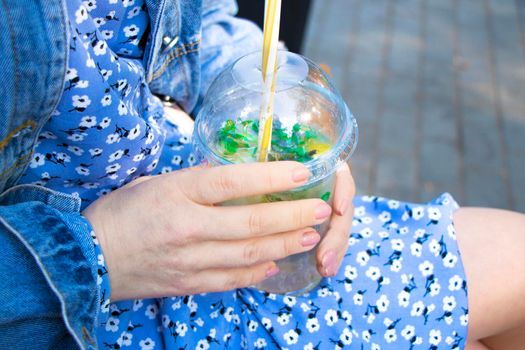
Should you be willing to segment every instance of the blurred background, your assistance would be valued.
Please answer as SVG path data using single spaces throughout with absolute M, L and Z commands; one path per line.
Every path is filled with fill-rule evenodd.
M 461 205 L 490 206 L 525 211 L 525 0 L 283 0 L 282 39 L 292 51 L 300 52 L 317 62 L 326 64 L 330 69 L 336 84 L 359 123 L 360 137 L 358 148 L 351 161 L 359 193 L 380 195 L 408 201 L 427 201 L 443 192 L 450 192 Z M 240 15 L 260 22 L 264 0 L 239 0 Z

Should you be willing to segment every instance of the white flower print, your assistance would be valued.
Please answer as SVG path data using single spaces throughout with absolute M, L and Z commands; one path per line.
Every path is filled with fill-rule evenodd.
M 283 301 L 287 306 L 292 307 L 296 304 L 296 297 L 292 296 L 284 296 L 283 299 Z
M 329 309 L 326 313 L 324 317 L 325 320 L 327 325 L 330 327 L 337 323 L 338 319 L 339 319 L 337 314 L 336 310 L 332 309 Z
M 396 341 L 397 340 L 397 336 L 396 331 L 393 327 L 393 329 L 389 329 L 385 332 L 384 337 L 387 343 L 391 343 Z
M 387 296 L 383 294 L 383 295 L 379 296 L 381 297 L 376 301 L 376 305 L 379 311 L 379 312 L 383 313 L 387 311 L 389 306 L 390 302 Z
M 82 5 L 76 10 L 75 15 L 75 21 L 78 25 L 79 24 L 83 22 L 88 19 L 88 13 L 84 5 Z
M 362 305 L 363 303 L 363 295 L 360 293 L 356 293 L 355 295 L 354 293 L 353 300 L 355 305 Z
M 87 1 L 83 1 L 83 4 L 87 10 L 89 12 L 97 8 L 96 0 L 85 0 Z
M 354 209 L 354 217 L 361 217 L 365 215 L 366 214 L 366 210 L 364 206 L 359 206 Z
M 128 332 L 124 331 L 121 335 L 117 341 L 117 343 L 121 346 L 130 346 L 132 343 L 133 334 L 132 334 Z
M 106 24 L 106 19 L 101 17 L 96 17 L 98 18 L 94 18 L 93 22 L 94 22 L 96 28 L 100 28 L 102 26 Z
M 169 316 L 165 314 L 166 315 L 162 315 L 162 325 L 167 328 L 168 327 L 169 327 L 171 320 Z
M 312 342 L 307 343 L 305 346 L 304 344 L 303 350 L 314 350 L 314 346 Z
M 139 342 L 139 347 L 140 345 L 141 350 L 153 350 L 155 347 L 155 343 L 152 339 L 148 337 L 149 338 L 144 339 Z
M 146 140 L 145 144 L 147 145 L 151 143 L 154 139 L 154 137 L 153 133 L 148 133 L 146 137 Z
M 156 304 L 150 304 L 146 309 L 145 314 L 148 318 L 152 320 L 155 319 L 156 316 L 158 312 L 158 308 Z
M 287 344 L 290 345 L 296 344 L 298 342 L 299 336 L 295 330 L 293 329 L 291 330 L 290 330 L 283 335 L 283 337 Z
M 107 94 L 101 99 L 101 105 L 105 107 L 110 106 L 112 102 L 112 98 L 111 95 Z
M 107 41 L 108 40 L 112 39 L 114 35 L 114 32 L 111 30 L 103 30 L 100 32 L 103 39 Z
M 124 154 L 125 154 L 124 150 L 120 150 L 122 149 L 116 151 L 111 154 L 110 155 L 108 161 L 110 163 L 115 161 L 121 159 Z
M 283 313 L 277 317 L 277 322 L 282 326 L 287 325 L 289 323 L 290 319 L 290 315 L 286 313 Z
M 156 155 L 160 149 L 160 142 L 157 142 L 151 150 L 151 155 Z
M 67 149 L 69 151 L 75 155 L 77 156 L 81 156 L 84 152 L 85 151 L 81 148 L 77 146 L 68 146 Z
M 30 168 L 36 168 L 41 166 L 45 164 L 45 157 L 43 154 L 39 153 L 35 153 L 33 156 L 32 160 L 30 162 Z
M 111 119 L 107 117 L 105 117 L 105 119 L 104 117 L 100 123 L 99 122 L 99 126 L 102 130 L 103 129 L 107 128 L 110 124 L 111 123 Z
M 317 318 L 315 317 L 313 318 L 309 318 L 306 323 L 306 329 L 311 333 L 317 332 L 320 328 L 319 322 Z
M 449 279 L 449 285 L 448 289 L 451 291 L 456 291 L 462 288 L 463 284 L 463 280 L 459 275 L 455 275 Z
M 467 326 L 468 324 L 468 314 L 465 314 L 460 316 L 460 324 L 463 326 Z
M 392 239 L 391 242 L 392 249 L 395 251 L 401 251 L 404 247 L 404 242 L 400 239 Z
M 102 77 L 105 80 L 103 81 L 107 81 L 112 74 L 113 73 L 112 70 L 109 70 L 103 69 L 99 71 L 101 72 L 100 73 Z
M 88 176 L 90 173 L 90 169 L 84 166 L 79 166 L 75 168 L 75 170 L 79 175 Z
M 143 305 L 143 300 L 141 299 L 135 299 L 133 303 L 133 311 L 136 311 L 140 309 Z
M 106 331 L 115 332 L 117 332 L 119 327 L 118 326 L 120 322 L 119 318 L 109 317 L 106 323 L 105 328 Z
M 269 329 L 272 328 L 272 323 L 271 319 L 267 318 L 268 317 L 263 317 L 261 321 L 265 329 Z
M 127 15 L 128 20 L 133 18 L 139 14 L 141 10 L 141 6 L 135 6 Z
M 40 133 L 39 138 L 50 139 L 57 139 L 57 136 L 51 132 L 49 131 L 44 131 Z
M 73 96 L 72 97 L 72 104 L 75 109 L 82 112 L 83 111 L 91 104 L 91 100 L 90 100 L 89 96 L 85 95 L 79 96 L 80 95 L 75 95 Z
M 249 332 L 254 332 L 256 331 L 258 327 L 258 323 L 252 320 L 251 319 L 248 323 L 248 327 L 247 327 Z
M 143 160 L 145 157 L 146 156 L 142 153 L 140 153 L 138 154 L 133 157 L 133 161 L 135 162 L 139 162 Z
M 423 247 L 422 246 L 420 243 L 415 242 L 413 243 L 412 243 L 410 247 L 411 249 L 411 253 L 412 255 L 417 257 L 421 257 Z
M 108 45 L 107 44 L 105 40 L 98 40 L 93 47 L 93 51 L 96 56 L 106 55 Z
M 258 338 L 254 343 L 255 348 L 261 349 L 266 347 L 267 345 L 267 343 L 265 339 L 263 338 Z
M 206 339 L 201 339 L 197 344 L 195 349 L 198 350 L 205 350 L 209 349 L 210 346 Z
M 128 136 L 126 137 L 130 140 L 133 140 L 137 138 L 140 134 L 140 124 L 137 124 L 135 127 L 130 130 Z
M 124 7 L 128 7 L 134 5 L 135 1 L 136 0 L 122 0 L 122 4 Z
M 442 339 L 441 331 L 436 329 L 432 329 L 429 334 L 429 343 L 432 345 L 439 345 Z
M 353 336 L 352 332 L 347 328 L 345 328 L 341 334 L 339 338 L 344 345 L 350 345 L 352 344 Z
M 387 200 L 387 205 L 389 208 L 394 210 L 399 208 L 400 206 L 400 202 L 396 200 L 389 200 L 388 202 Z
M 416 317 L 420 316 L 423 314 L 424 308 L 425 307 L 422 301 L 418 301 L 412 305 L 411 316 Z
M 132 167 L 126 170 L 127 175 L 131 175 L 137 171 L 137 167 Z
M 188 330 L 188 327 L 186 323 L 179 323 L 179 321 L 177 321 L 176 324 L 176 332 L 179 336 L 184 337 L 186 334 Z
M 454 226 L 451 224 L 447 226 L 447 230 L 448 236 L 454 240 L 456 240 L 456 235 Z
M 442 215 L 440 210 L 438 208 L 434 207 L 431 207 L 427 209 L 428 217 L 433 221 L 439 221 Z
M 373 233 L 372 229 L 368 227 L 365 228 L 360 231 L 360 234 L 365 238 L 369 238 Z
M 132 25 L 124 27 L 123 29 L 126 37 L 134 37 L 138 35 L 140 29 L 135 25 L 133 23 Z
M 128 114 L 128 109 L 124 103 L 123 101 L 120 101 L 118 108 L 118 112 L 120 116 Z
M 158 159 L 155 159 L 151 164 L 147 166 L 146 170 L 150 172 L 154 170 L 156 167 L 158 163 Z
M 400 258 L 393 261 L 390 267 L 390 270 L 394 272 L 397 272 L 401 271 L 402 267 L 402 262 L 403 258 Z M 385 284 L 384 282 L 383 284 Z
M 120 141 L 120 137 L 119 134 L 115 133 L 114 133 L 107 135 L 106 142 L 108 144 L 112 144 Z
M 437 257 L 440 253 L 441 247 L 439 243 L 436 239 L 432 239 L 429 244 L 429 249 L 432 254 Z
M 81 127 L 90 128 L 96 125 L 96 117 L 94 116 L 83 116 L 79 125 Z
M 415 327 L 411 325 L 406 325 L 401 332 L 401 336 L 407 341 L 413 338 L 415 334 Z
M 351 280 L 355 280 L 356 279 L 358 275 L 357 270 L 356 268 L 350 265 L 346 265 L 345 268 L 344 276 L 349 279 Z
M 361 251 L 357 254 L 356 261 L 357 263 L 362 266 L 366 266 L 370 258 L 370 257 L 366 251 Z
M 430 296 L 435 296 L 439 295 L 441 287 L 439 283 L 437 277 L 432 284 L 430 286 Z
M 412 219 L 417 220 L 419 220 L 424 217 L 424 208 L 422 207 L 416 207 L 412 208 Z
M 68 139 L 75 142 L 79 142 L 84 140 L 87 135 L 86 133 L 75 133 L 70 135 L 66 138 Z
M 379 213 L 378 219 L 383 222 L 387 222 L 391 220 L 391 213 L 387 211 L 383 211 L 380 215 Z
M 448 268 L 454 268 L 458 260 L 458 257 L 455 255 L 449 252 L 448 252 L 443 259 L 443 265 Z
M 453 311 L 457 305 L 456 300 L 454 296 L 447 296 L 443 298 L 443 310 L 446 311 Z
M 423 276 L 426 277 L 432 274 L 434 266 L 433 265 L 430 261 L 427 260 L 420 264 L 419 265 L 419 269 Z
M 373 280 L 373 281 L 377 281 L 381 275 L 380 269 L 378 267 L 372 266 L 368 268 L 368 269 L 366 272 L 366 276 Z

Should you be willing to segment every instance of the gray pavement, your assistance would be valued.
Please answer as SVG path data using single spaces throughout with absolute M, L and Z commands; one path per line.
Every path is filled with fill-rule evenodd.
M 331 69 L 335 82 L 357 119 L 360 127 L 360 141 L 352 162 L 359 193 L 375 194 L 410 201 L 426 201 L 443 192 L 451 192 L 461 205 L 490 206 L 525 211 L 525 0 L 314 0 L 304 46 L 304 54 L 317 62 L 327 64 Z

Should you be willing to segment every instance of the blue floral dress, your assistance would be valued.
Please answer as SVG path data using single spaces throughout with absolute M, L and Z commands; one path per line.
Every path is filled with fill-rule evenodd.
M 344 349 L 461 349 L 465 346 L 468 320 L 467 287 L 451 215 L 458 207 L 450 195 L 445 194 L 427 204 L 406 203 L 377 197 L 359 197 L 355 199 L 355 213 L 352 229 L 348 237 L 348 251 L 337 276 L 325 279 L 310 293 L 297 297 L 277 295 L 249 288 L 226 292 L 156 299 L 133 300 L 111 303 L 107 271 L 95 235 L 93 237 L 99 260 L 99 283 L 101 287 L 100 322 L 97 333 L 100 349 Z M 84 207 L 96 199 L 142 175 L 166 172 L 193 165 L 195 158 L 191 152 L 190 138 L 180 133 L 175 125 L 166 120 L 160 102 L 151 93 L 145 81 L 141 59 L 148 19 L 143 0 L 67 0 L 72 37 L 68 71 L 62 99 L 53 116 L 43 129 L 33 158 L 22 182 L 37 184 L 79 196 Z

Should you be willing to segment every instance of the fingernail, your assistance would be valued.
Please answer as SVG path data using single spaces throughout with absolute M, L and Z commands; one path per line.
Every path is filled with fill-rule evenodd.
M 331 249 L 324 254 L 324 255 L 322 259 L 322 265 L 324 269 L 326 276 L 331 276 L 335 275 L 335 273 L 336 267 L 335 269 L 336 261 L 336 257 L 335 253 Z
M 320 203 L 315 210 L 314 214 L 316 220 L 319 220 L 327 218 L 331 213 L 331 207 L 327 204 L 323 202 L 324 203 Z
M 279 273 L 279 269 L 277 265 L 275 265 L 271 267 L 266 271 L 266 277 L 268 278 L 277 275 Z
M 301 242 L 304 247 L 311 246 L 317 244 L 320 240 L 320 235 L 315 231 L 308 231 L 304 233 L 303 232 L 302 242 Z
M 339 216 L 343 216 L 346 212 L 348 208 L 349 203 L 348 199 L 342 199 L 339 204 L 338 207 L 338 214 Z
M 310 173 L 308 169 L 304 167 L 298 167 L 294 169 L 292 173 L 292 179 L 293 181 L 298 183 L 307 180 L 310 175 Z

